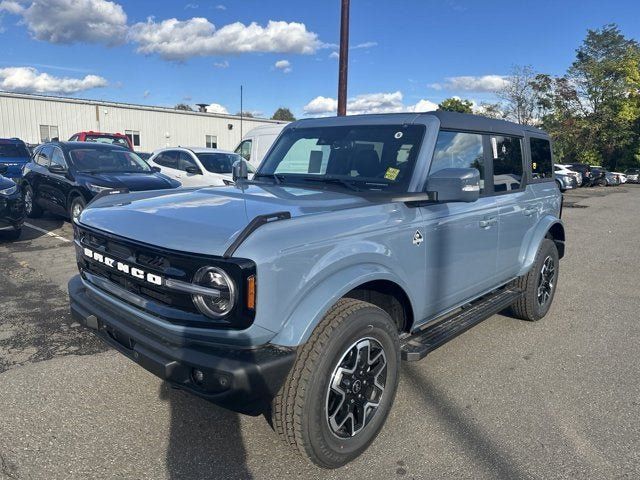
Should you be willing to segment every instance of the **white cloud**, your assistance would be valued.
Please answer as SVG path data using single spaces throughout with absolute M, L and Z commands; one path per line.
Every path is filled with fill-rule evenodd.
M 225 60 L 221 62 L 215 62 L 214 65 L 217 68 L 225 69 L 229 67 L 229 65 L 230 65 L 228 61 Z
M 209 113 L 225 114 L 229 114 L 228 110 L 223 106 L 214 102 L 206 107 L 206 111 Z
M 431 111 L 437 109 L 437 104 L 430 101 L 422 99 L 414 105 L 405 105 L 403 101 L 403 94 L 399 91 L 394 92 L 385 92 L 359 95 L 348 100 L 347 105 L 347 112 L 349 115 L 382 113 L 415 112 Z M 333 98 L 318 96 L 303 107 L 304 115 L 312 115 L 319 116 L 336 114 L 337 108 L 337 100 Z
M 497 75 L 485 75 L 483 76 L 464 76 L 450 77 L 446 78 L 444 83 L 433 83 L 428 86 L 437 90 L 462 91 L 481 92 L 494 92 L 501 89 L 509 83 L 505 76 Z
M 269 21 L 266 27 L 261 26 L 254 22 L 248 25 L 238 22 L 224 26 L 218 29 L 205 18 L 194 17 L 183 22 L 174 18 L 157 23 L 151 17 L 144 23 L 138 23 L 130 28 L 130 39 L 138 44 L 137 51 L 144 54 L 158 54 L 168 60 L 184 60 L 190 57 L 257 52 L 313 54 L 321 45 L 316 34 L 307 30 L 305 25 L 301 23 L 280 21 Z
M 122 43 L 126 37 L 127 27 L 127 16 L 121 5 L 107 0 L 5 0 L 0 3 L 0 10 L 12 14 L 21 16 L 24 23 L 31 34 L 34 38 L 52 43 L 67 44 L 82 42 L 114 45 Z
M 334 51 L 329 54 L 329 58 L 332 59 L 339 59 L 339 53 Z
M 373 41 L 367 41 L 369 42 L 364 42 L 351 47 L 350 48 L 354 50 L 357 49 L 366 49 L 370 48 L 375 47 L 379 44 L 378 43 Z
M 143 97 L 146 98 L 148 98 L 151 94 L 150 90 L 145 90 L 143 93 Z
M 275 61 L 274 67 L 279 70 L 281 70 L 284 74 L 289 73 L 293 70 L 292 69 L 291 63 L 287 60 L 280 60 L 276 62 Z
M 215 9 L 223 11 L 227 9 L 225 5 L 219 4 L 214 7 Z
M 107 80 L 102 77 L 94 75 L 87 75 L 83 78 L 56 77 L 45 73 L 40 73 L 35 68 L 29 67 L 8 67 L 6 68 L 0 68 L 0 89 L 8 91 L 28 93 L 39 93 L 72 94 L 82 91 L 94 88 L 104 87 L 108 85 Z
M 199 5 L 195 3 L 187 3 L 184 8 L 187 9 L 198 9 L 199 7 Z

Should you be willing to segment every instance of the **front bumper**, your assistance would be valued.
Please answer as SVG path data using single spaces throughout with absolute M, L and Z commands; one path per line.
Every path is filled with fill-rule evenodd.
M 242 413 L 257 415 L 264 411 L 283 383 L 295 359 L 295 350 L 279 348 L 269 345 L 253 349 L 191 342 L 186 339 L 180 342 L 169 336 L 163 336 L 128 321 L 126 313 L 95 299 L 83 284 L 81 277 L 77 275 L 71 279 L 68 286 L 71 312 L 76 321 L 89 328 L 99 337 L 111 346 L 155 375 L 176 387 L 181 388 L 221 406 Z

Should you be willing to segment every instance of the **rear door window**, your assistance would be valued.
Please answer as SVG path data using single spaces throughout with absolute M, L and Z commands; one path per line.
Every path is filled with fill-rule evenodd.
M 36 156 L 36 163 L 44 167 L 48 167 L 50 165 L 50 161 L 52 150 L 51 146 L 47 145 L 42 147 L 38 152 Z
M 532 137 L 530 139 L 531 161 L 532 179 L 536 180 L 551 179 L 553 171 L 552 155 L 550 142 L 546 139 Z
M 178 157 L 179 152 L 175 151 L 164 151 L 159 154 L 153 161 L 157 164 L 168 168 L 177 169 Z
M 493 164 L 493 181 L 495 193 L 501 193 L 520 190 L 522 188 L 523 168 L 522 141 L 519 137 L 499 136 L 491 136 L 490 139 Z

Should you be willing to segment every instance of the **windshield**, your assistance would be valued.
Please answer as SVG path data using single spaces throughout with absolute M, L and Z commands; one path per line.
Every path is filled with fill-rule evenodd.
M 632 174 L 633 175 L 638 174 L 640 173 L 640 169 L 632 168 L 633 169 L 629 169 L 625 172 L 628 174 Z
M 98 148 L 79 148 L 71 151 L 70 154 L 73 163 L 78 171 L 88 173 L 125 173 L 152 172 L 147 163 L 132 152 L 120 149 Z
M 0 143 L 0 159 L 5 158 L 24 158 L 26 161 L 30 157 L 29 153 L 27 149 L 24 145 L 20 144 L 7 143 L 7 144 Z
M 339 183 L 359 189 L 393 191 L 402 191 L 407 189 L 415 164 L 425 127 L 418 125 L 368 125 L 307 128 L 291 128 L 281 135 L 271 153 L 263 162 L 256 176 L 275 176 L 278 181 L 285 181 Z
M 196 155 L 206 170 L 213 173 L 222 174 L 231 174 L 233 163 L 241 159 L 240 155 L 232 153 L 196 153 Z
M 98 143 L 111 144 L 125 147 L 129 149 L 129 145 L 125 137 L 119 137 L 107 135 L 86 135 L 85 142 L 93 142 Z

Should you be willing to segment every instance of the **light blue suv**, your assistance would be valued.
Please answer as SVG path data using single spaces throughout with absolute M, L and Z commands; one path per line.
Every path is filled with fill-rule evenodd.
M 565 239 L 561 217 L 562 197 L 555 183 L 551 144 L 547 134 L 535 128 L 470 115 L 438 112 L 431 113 L 356 116 L 305 120 L 287 125 L 269 152 L 252 181 L 246 180 L 246 166 L 242 161 L 233 166 L 237 186 L 107 195 L 93 201 L 74 224 L 79 274 L 68 284 L 73 316 L 114 347 L 167 382 L 231 409 L 252 414 L 266 412 L 285 441 L 317 465 L 331 469 L 345 464 L 363 452 L 379 432 L 392 405 L 398 384 L 401 360 L 414 361 L 493 314 L 508 309 L 514 317 L 537 321 L 548 313 L 554 296 Z

